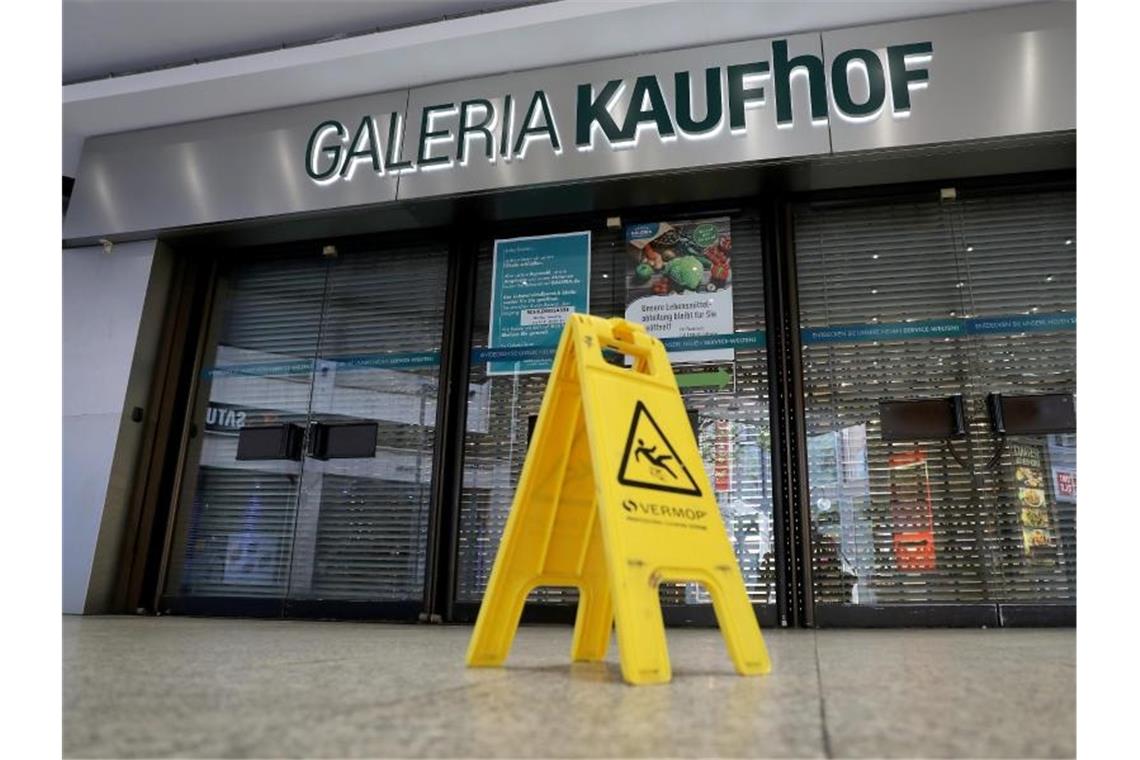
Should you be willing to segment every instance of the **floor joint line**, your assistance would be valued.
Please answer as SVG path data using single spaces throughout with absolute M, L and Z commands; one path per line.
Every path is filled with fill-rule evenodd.
M 819 697 L 819 706 L 821 726 L 821 736 L 825 758 L 834 758 L 826 717 L 826 704 L 820 659 L 818 635 L 818 631 L 812 631 Z

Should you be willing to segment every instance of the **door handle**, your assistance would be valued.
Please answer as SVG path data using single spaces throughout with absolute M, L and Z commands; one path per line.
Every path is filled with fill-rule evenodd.
M 322 461 L 327 461 L 328 435 L 328 426 L 321 423 L 313 423 L 309 428 L 309 434 L 308 449 L 307 453 L 310 458 Z
M 322 461 L 337 459 L 371 458 L 375 456 L 379 431 L 377 422 L 324 423 L 315 421 L 310 427 L 309 449 L 308 453 L 309 457 Z
M 283 460 L 299 461 L 301 457 L 303 434 L 303 427 L 290 423 L 280 425 L 243 427 L 239 432 L 237 451 L 235 457 L 238 461 Z

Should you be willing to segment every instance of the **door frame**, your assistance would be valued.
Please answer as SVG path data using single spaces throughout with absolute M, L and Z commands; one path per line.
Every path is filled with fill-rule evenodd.
M 720 214 L 735 217 L 757 215 L 761 228 L 762 284 L 765 302 L 765 330 L 770 331 L 771 304 L 779 282 L 769 274 L 777 245 L 765 217 L 776 210 L 776 198 L 766 195 L 753 195 L 711 201 L 632 205 L 552 216 L 494 222 L 481 219 L 473 212 L 465 216 L 472 234 L 464 235 L 462 228 L 456 230 L 457 252 L 470 259 L 464 271 L 468 285 L 465 300 L 454 315 L 465 322 L 453 325 L 457 359 L 449 376 L 449 398 L 462 399 L 450 430 L 453 458 L 446 465 L 451 475 L 440 490 L 441 518 L 447 525 L 448 552 L 441 552 L 438 570 L 441 577 L 430 611 L 431 619 L 454 623 L 474 623 L 481 603 L 457 600 L 458 544 L 466 418 L 466 401 L 469 383 L 471 335 L 473 331 L 478 252 L 481 246 L 498 239 L 555 233 L 599 224 L 599 220 L 620 216 L 622 225 L 665 218 L 696 217 Z M 769 424 L 772 437 L 773 510 L 776 563 L 775 604 L 752 604 L 761 626 L 776 627 L 791 618 L 796 600 L 788 595 L 780 576 L 790 554 L 781 529 L 784 497 L 777 487 L 780 477 L 776 462 L 777 421 L 785 402 L 772 392 L 774 347 L 768 332 L 767 369 L 769 388 Z M 665 624 L 676 627 L 715 627 L 717 623 L 711 604 L 662 605 Z M 526 603 L 521 622 L 574 624 L 577 604 Z
M 165 593 L 166 578 L 171 565 L 179 510 L 191 502 L 194 485 L 187 476 L 196 465 L 191 462 L 196 435 L 195 410 L 207 401 L 200 398 L 203 389 L 200 379 L 205 357 L 220 323 L 216 307 L 223 270 L 232 263 L 253 261 L 261 257 L 321 257 L 324 245 L 335 245 L 338 255 L 366 251 L 383 252 L 413 241 L 437 240 L 447 248 L 447 291 L 441 336 L 440 396 L 446 386 L 444 370 L 450 357 L 449 348 L 454 317 L 452 293 L 463 273 L 456 270 L 457 252 L 448 227 L 434 227 L 420 229 L 221 248 L 211 252 L 181 251 L 181 256 L 210 262 L 208 297 L 199 319 L 169 333 L 166 345 L 193 345 L 192 360 L 183 362 L 176 374 L 189 381 L 183 402 L 171 409 L 172 428 L 181 434 L 172 435 L 163 456 L 173 474 L 170 483 L 149 497 L 147 506 L 164 528 L 162 536 L 154 535 L 149 542 L 148 559 L 158 569 L 139 597 L 139 607 L 147 611 L 168 614 L 316 619 L 360 619 L 415 623 L 425 609 L 427 590 L 435 574 L 430 537 L 435 535 L 435 498 L 428 498 L 429 545 L 425 546 L 424 596 L 413 599 L 388 601 L 325 600 L 243 597 L 187 597 Z M 433 471 L 428 493 L 434 496 L 441 472 L 436 467 L 443 452 L 440 433 L 445 404 L 437 402 L 432 455 Z M 147 488 L 142 479 L 135 488 Z

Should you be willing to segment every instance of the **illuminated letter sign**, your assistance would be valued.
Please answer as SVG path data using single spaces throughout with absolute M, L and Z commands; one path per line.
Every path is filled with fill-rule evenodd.
M 551 99 L 545 89 L 499 94 L 487 93 L 453 102 L 425 105 L 418 114 L 390 113 L 385 137 L 374 115 L 349 115 L 348 120 L 328 119 L 318 123 L 308 138 L 304 156 L 306 174 L 318 185 L 351 180 L 368 164 L 374 176 L 465 167 L 472 161 L 523 160 L 536 154 L 548 160 L 563 156 L 559 116 L 553 105 L 574 101 L 573 132 L 576 150 L 636 148 L 644 131 L 655 132 L 660 143 L 718 138 L 727 116 L 730 140 L 748 133 L 747 109 L 769 107 L 766 82 L 770 83 L 778 129 L 794 128 L 793 81 L 806 78 L 807 102 L 800 105 L 799 114 L 809 113 L 813 127 L 829 124 L 829 98 L 835 114 L 849 123 L 873 122 L 889 110 L 893 118 L 907 118 L 912 108 L 912 91 L 928 86 L 933 47 L 930 41 L 887 46 L 885 60 L 873 49 L 855 48 L 836 54 L 828 72 L 821 57 L 808 53 L 790 56 L 787 39 L 778 39 L 771 42 L 772 61 L 760 60 L 704 68 L 704 102 L 694 102 L 694 71 L 674 72 L 672 103 L 656 73 L 577 84 L 573 98 Z M 419 125 L 418 137 L 409 148 L 404 143 L 408 122 Z M 351 133 L 344 123 L 359 125 Z M 852 86 L 863 80 L 866 88 Z

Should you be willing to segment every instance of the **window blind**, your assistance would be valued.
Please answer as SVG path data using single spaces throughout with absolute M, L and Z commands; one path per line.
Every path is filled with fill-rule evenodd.
M 1066 318 L 1075 310 L 1075 202 L 1071 191 L 965 193 L 954 203 L 931 197 L 798 205 L 794 217 L 803 357 L 815 600 L 822 604 L 965 603 L 1014 599 L 1040 601 L 1070 598 L 1075 556 L 1065 549 L 1074 533 L 1072 508 L 1046 494 L 1049 522 L 1056 525 L 1053 559 L 1025 553 L 1009 452 L 1022 452 L 1011 440 L 1005 457 L 990 466 L 997 443 L 990 433 L 985 398 L 988 393 L 1075 392 L 1075 334 Z M 963 393 L 970 434 L 969 441 L 886 442 L 882 438 L 878 407 L 881 400 L 940 398 Z M 1050 447 L 1038 436 L 1043 475 L 1051 471 Z M 1052 459 L 1065 459 L 1061 447 L 1054 445 Z

